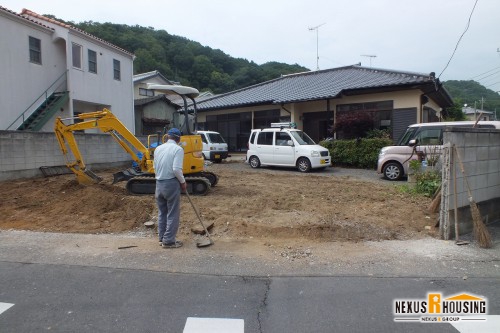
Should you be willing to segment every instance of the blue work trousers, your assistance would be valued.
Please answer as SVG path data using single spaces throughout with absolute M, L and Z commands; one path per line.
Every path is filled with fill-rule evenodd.
M 165 244 L 175 242 L 180 220 L 180 196 L 181 194 L 179 181 L 175 178 L 171 179 L 165 180 L 156 180 L 156 186 L 155 197 L 157 204 L 159 213 L 158 214 L 158 227 L 159 241 Z

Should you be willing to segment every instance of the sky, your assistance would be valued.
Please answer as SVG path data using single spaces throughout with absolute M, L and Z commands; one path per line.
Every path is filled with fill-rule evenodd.
M 51 14 L 66 21 L 78 22 L 89 21 L 143 26 L 166 31 L 170 34 L 181 36 L 223 52 L 233 57 L 242 58 L 261 64 L 272 61 L 301 65 L 310 69 L 327 69 L 361 63 L 363 66 L 428 74 L 434 71 L 441 81 L 452 80 L 475 80 L 491 90 L 500 91 L 500 0 L 330 0 L 254 0 L 250 1 L 232 0 L 88 0 L 84 1 L 62 0 L 0 0 L 0 5 L 19 14 L 24 7 L 39 14 Z

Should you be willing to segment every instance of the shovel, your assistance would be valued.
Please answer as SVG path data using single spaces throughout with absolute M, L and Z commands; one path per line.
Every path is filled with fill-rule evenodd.
M 207 247 L 214 244 L 213 240 L 212 240 L 210 235 L 198 212 L 198 211 L 192 201 L 189 194 L 188 195 L 188 191 L 186 191 L 185 194 L 187 197 L 200 223 L 203 227 L 207 236 L 208 236 L 208 239 L 198 241 L 196 245 L 198 248 L 203 247 Z

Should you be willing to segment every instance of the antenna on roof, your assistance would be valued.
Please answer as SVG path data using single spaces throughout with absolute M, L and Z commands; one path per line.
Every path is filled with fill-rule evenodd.
M 372 58 L 378 57 L 375 55 L 360 55 L 364 57 L 369 57 L 370 59 L 370 67 L 372 67 Z
M 314 27 L 309 27 L 308 29 L 309 31 L 313 31 L 316 30 L 317 40 L 317 66 L 316 70 L 319 70 L 319 27 L 320 27 L 326 24 L 327 23 L 324 23 Z

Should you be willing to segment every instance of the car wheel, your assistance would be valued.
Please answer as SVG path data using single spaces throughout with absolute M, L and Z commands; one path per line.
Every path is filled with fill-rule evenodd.
M 309 172 L 311 169 L 311 164 L 308 158 L 302 157 L 297 161 L 297 167 L 300 172 Z
M 395 181 L 401 179 L 403 176 L 404 171 L 402 167 L 399 163 L 393 162 L 388 162 L 384 167 L 383 172 L 384 178 L 389 179 L 387 180 Z
M 258 157 L 256 156 L 251 156 L 249 160 L 249 163 L 252 168 L 259 168 L 260 166 L 260 161 Z

